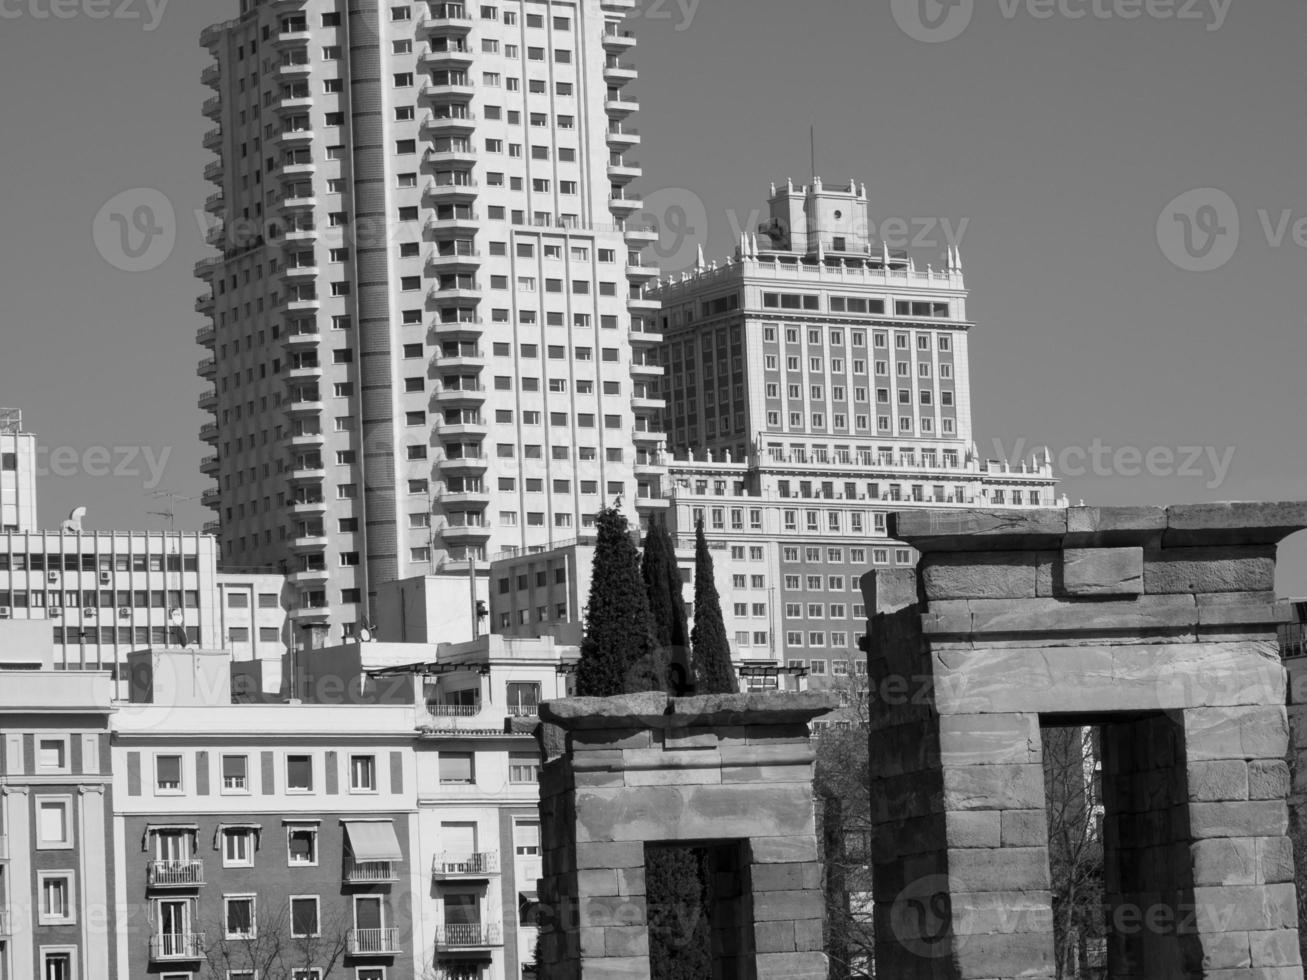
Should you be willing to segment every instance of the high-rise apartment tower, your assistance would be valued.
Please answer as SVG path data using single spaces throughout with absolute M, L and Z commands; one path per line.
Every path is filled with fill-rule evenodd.
M 369 619 L 368 598 L 381 582 L 437 571 L 456 571 L 492 553 L 537 548 L 573 538 L 606 500 L 660 501 L 658 399 L 646 391 L 662 374 L 642 321 L 658 308 L 642 291 L 657 272 L 639 254 L 657 236 L 629 222 L 642 205 L 627 187 L 641 171 L 623 155 L 640 140 L 627 124 L 638 105 L 625 86 L 637 76 L 627 59 L 635 40 L 618 26 L 635 0 L 495 0 L 484 4 L 242 0 L 239 18 L 205 30 L 201 40 L 215 58 L 202 77 L 216 91 L 203 108 L 217 125 L 203 140 L 219 156 L 205 171 L 218 188 L 206 203 L 215 220 L 209 239 L 223 254 L 200 262 L 196 273 L 211 285 L 196 307 L 213 321 L 198 333 L 209 353 L 199 373 L 214 383 L 200 403 L 213 417 L 200 434 L 215 449 L 202 466 L 219 484 L 207 494 L 227 563 L 284 567 L 298 590 L 296 618 L 304 626 L 333 616 L 344 635 Z

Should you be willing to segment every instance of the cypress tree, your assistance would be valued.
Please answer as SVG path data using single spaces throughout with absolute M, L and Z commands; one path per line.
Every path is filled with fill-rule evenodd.
M 709 931 L 706 858 L 701 850 L 687 847 L 667 846 L 651 849 L 646 856 L 646 888 L 652 980 L 703 980 L 712 976 L 711 940 Z M 645 537 L 641 569 L 652 612 L 654 640 L 670 655 L 670 660 L 688 669 L 687 627 L 681 577 L 676 563 L 674 543 L 664 524 L 652 522 Z
M 669 660 L 688 671 L 689 659 L 687 618 L 682 594 L 682 581 L 676 562 L 674 543 L 665 525 L 652 523 L 645 537 L 641 569 L 649 599 L 653 623 L 654 640 L 665 650 Z M 688 676 L 680 679 L 688 681 Z
M 738 693 L 739 689 L 731 659 L 730 649 L 720 605 L 720 599 L 715 582 L 713 560 L 707 544 L 702 518 L 696 523 L 696 553 L 694 587 L 694 625 L 691 637 L 693 652 L 694 676 L 697 694 Z
M 641 578 L 639 554 L 631 539 L 627 519 L 615 508 L 605 508 L 596 519 L 597 536 L 585 629 L 577 675 L 578 695 L 604 697 L 643 691 L 664 690 L 666 673 L 664 656 L 654 641 L 648 595 Z

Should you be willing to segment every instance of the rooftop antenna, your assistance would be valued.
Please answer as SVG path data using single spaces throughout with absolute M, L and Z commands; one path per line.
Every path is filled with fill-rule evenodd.
M 197 496 L 188 496 L 169 490 L 153 491 L 150 496 L 154 498 L 165 498 L 169 501 L 166 510 L 147 512 L 153 516 L 167 517 L 170 533 L 175 532 L 176 514 L 176 506 L 177 502 L 196 500 Z
M 816 177 L 816 155 L 815 132 L 815 123 L 810 126 L 810 161 L 811 165 L 810 174 L 810 185 L 815 185 Z

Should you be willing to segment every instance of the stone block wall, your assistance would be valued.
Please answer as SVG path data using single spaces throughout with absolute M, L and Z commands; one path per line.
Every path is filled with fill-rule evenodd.
M 922 552 L 912 582 L 901 572 L 872 572 L 862 582 L 872 618 L 868 671 L 879 694 L 871 715 L 877 962 L 895 977 L 981 979 L 1053 976 L 1052 922 L 1041 725 L 1101 725 L 1109 923 L 1148 921 L 1114 931 L 1108 948 L 1112 977 L 1301 978 L 1287 829 L 1285 677 L 1274 632 L 1289 612 L 1274 599 L 1275 545 L 1284 536 L 1307 525 L 1306 504 L 1220 504 L 1157 508 L 1079 508 L 1030 512 L 919 512 L 894 515 L 889 532 Z
M 828 969 L 823 947 L 824 906 L 812 791 L 814 757 L 807 722 L 838 706 L 833 694 L 708 695 L 674 700 L 657 694 L 559 700 L 541 705 L 546 760 L 541 777 L 543 872 L 539 893 L 546 924 L 542 929 L 541 976 L 547 980 L 631 980 L 650 976 L 644 861 L 647 845 L 691 844 L 708 848 L 714 875 L 714 980 L 825 980 Z

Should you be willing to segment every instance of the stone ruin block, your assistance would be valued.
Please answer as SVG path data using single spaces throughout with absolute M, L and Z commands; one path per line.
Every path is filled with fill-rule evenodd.
M 1307 503 L 1009 511 L 913 511 L 892 515 L 889 533 L 921 552 L 916 570 L 871 571 L 861 580 L 871 618 L 868 671 L 873 687 L 870 737 L 874 836 L 873 865 L 878 973 L 891 977 L 942 980 L 1044 980 L 1053 976 L 1053 936 L 1042 734 L 1049 726 L 1099 726 L 1108 921 L 1127 925 L 1109 931 L 1108 978 L 1256 978 L 1301 979 L 1292 855 L 1288 839 L 1286 680 L 1275 628 L 1290 617 L 1274 597 L 1275 549 L 1280 539 L 1307 526 Z
M 824 900 L 813 803 L 814 756 L 807 723 L 839 705 L 835 695 L 811 692 L 799 694 L 745 694 L 672 698 L 659 694 L 557 700 L 540 705 L 546 761 L 541 776 L 543 868 L 540 895 L 544 917 L 540 966 L 542 980 L 636 980 L 650 976 L 645 875 L 647 845 L 687 844 L 705 848 L 713 875 L 711 927 L 715 980 L 826 980 L 828 967 L 823 945 Z

